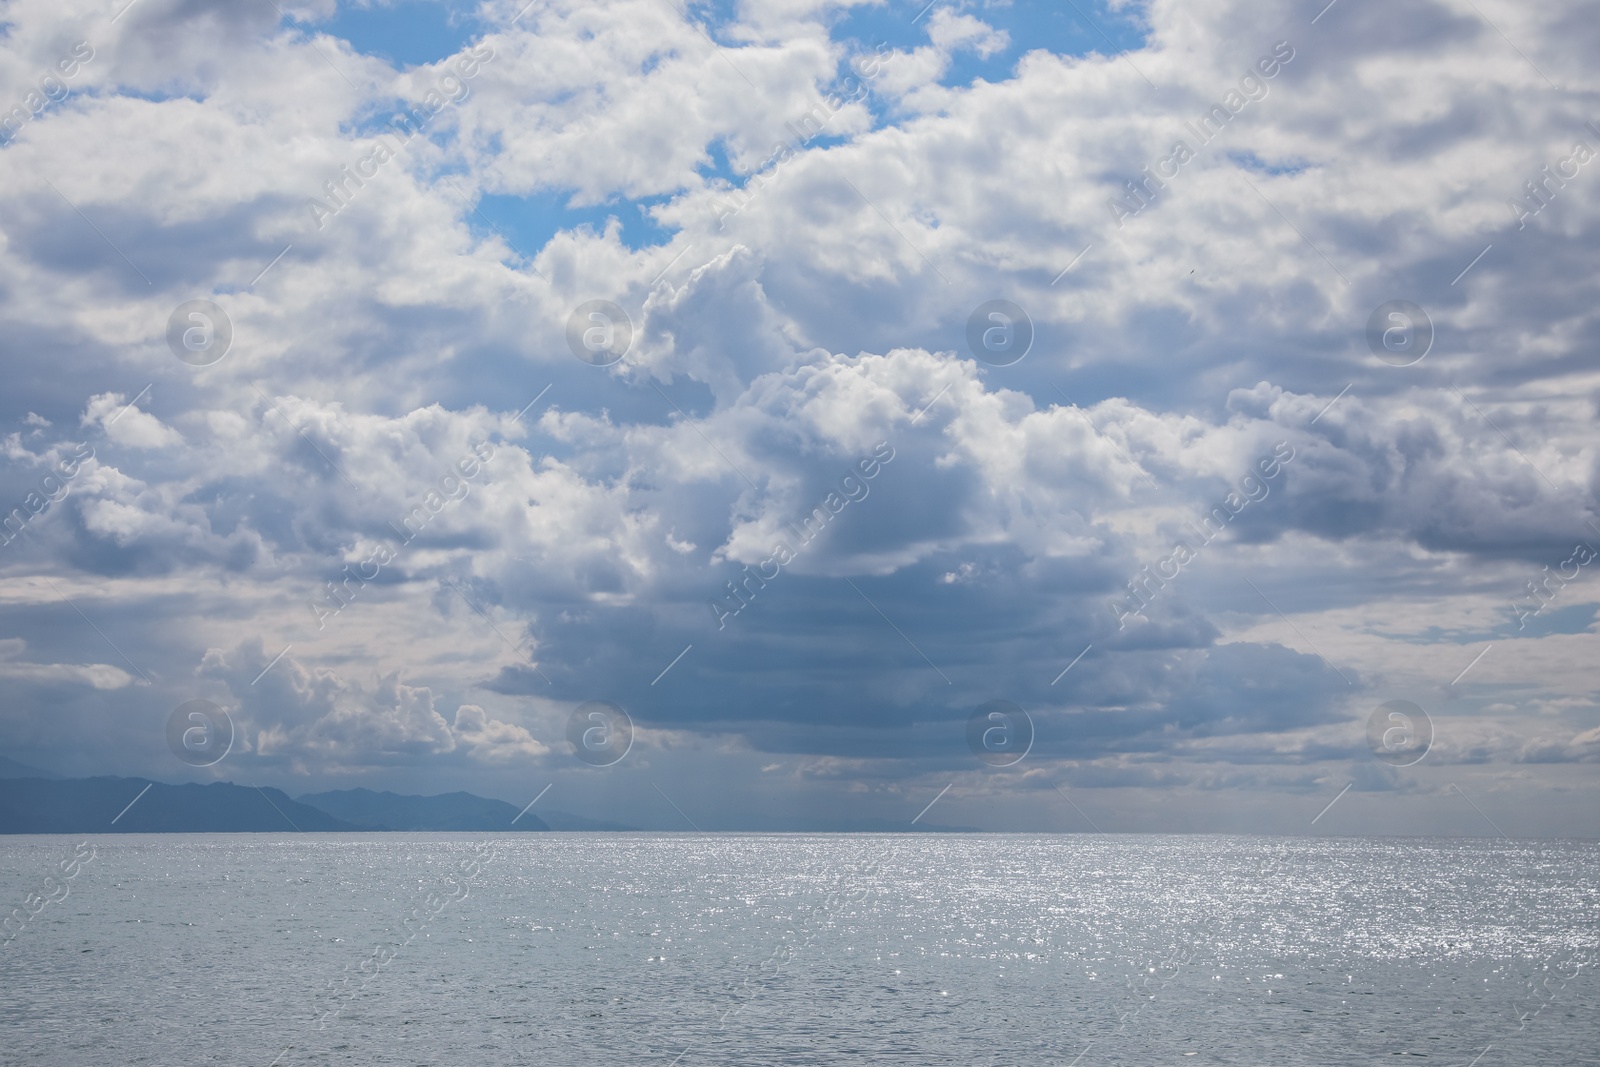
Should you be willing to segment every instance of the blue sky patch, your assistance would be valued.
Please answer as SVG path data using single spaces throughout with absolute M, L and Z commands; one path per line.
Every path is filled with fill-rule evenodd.
M 457 0 L 390 0 L 365 6 L 342 1 L 333 18 L 314 25 L 314 29 L 345 40 L 361 53 L 382 58 L 401 69 L 433 63 L 455 54 L 490 28 L 476 16 L 474 6 Z
M 1500 636 L 1506 638 L 1537 638 L 1554 634 L 1575 635 L 1589 632 L 1600 612 L 1600 604 L 1585 602 L 1556 607 L 1547 606 L 1536 615 L 1530 614 L 1537 606 L 1537 602 L 1525 597 L 1513 602 L 1523 605 L 1530 613 L 1521 620 L 1521 626 L 1513 611 L 1511 617 L 1497 629 L 1497 633 L 1489 636 Z
M 1302 161 L 1289 161 L 1270 163 L 1259 158 L 1255 153 L 1248 151 L 1229 151 L 1226 156 L 1233 162 L 1244 169 L 1269 175 L 1297 174 L 1307 169 L 1308 164 Z
M 567 208 L 570 191 L 559 190 L 523 196 L 485 193 L 478 204 L 476 213 L 463 208 L 468 222 L 481 237 L 492 233 L 489 223 L 502 234 L 518 254 L 530 258 L 537 255 L 557 233 L 586 225 L 603 234 L 609 217 L 616 217 L 621 225 L 621 240 L 632 251 L 668 243 L 674 234 L 653 221 L 645 212 L 650 208 L 665 202 L 669 197 L 655 197 L 638 200 L 626 200 L 589 207 Z
M 970 15 L 1009 35 L 1009 46 L 985 59 L 969 48 L 957 51 L 941 84 L 952 87 L 967 86 L 979 78 L 993 82 L 1009 78 L 1018 60 L 1027 52 L 1042 49 L 1058 55 L 1081 56 L 1096 52 L 1108 55 L 1141 48 L 1146 41 L 1135 11 L 1108 12 L 1105 0 L 1076 0 L 1076 5 L 1025 0 L 1002 5 L 985 1 L 968 4 L 945 0 L 889 0 L 883 5 L 854 7 L 834 26 L 833 39 L 840 42 L 852 41 L 868 52 L 880 41 L 887 41 L 895 50 L 906 51 L 929 44 L 927 23 L 943 8 Z
M 737 21 L 739 0 L 691 0 L 687 3 L 675 4 L 686 11 L 691 22 L 701 25 L 709 30 L 714 39 L 729 47 L 737 47 L 740 43 L 729 38 L 721 31 L 728 25 Z
M 709 161 L 702 163 L 695 169 L 708 180 L 718 178 L 737 185 L 742 178 L 730 162 L 724 140 L 719 137 L 708 145 L 706 149 Z

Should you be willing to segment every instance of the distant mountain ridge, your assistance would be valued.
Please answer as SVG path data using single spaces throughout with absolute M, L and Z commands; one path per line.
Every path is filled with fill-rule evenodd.
M 432 796 L 413 796 L 357 788 L 302 795 L 298 802 L 320 810 L 359 829 L 377 831 L 548 831 L 550 826 L 530 812 L 520 814 L 517 808 L 504 802 L 480 797 L 462 791 Z
M 63 778 L 0 756 L 0 834 L 371 832 L 638 832 L 638 827 L 547 809 L 540 816 L 507 803 L 460 791 L 432 796 L 405 795 L 362 788 L 326 791 L 292 798 L 277 788 L 238 785 L 228 782 L 175 785 L 125 777 Z M 803 816 L 775 816 L 747 813 L 743 825 L 729 830 L 742 833 L 844 833 L 973 832 L 971 827 L 903 823 L 891 820 L 820 820 Z
M 460 791 L 436 796 L 414 796 L 363 789 L 338 790 L 292 798 L 277 788 L 236 785 L 230 782 L 173 785 L 142 778 L 102 777 L 71 779 L 0 756 L 0 834 L 165 833 L 440 831 L 444 832 L 550 832 L 554 827 L 542 818 L 503 802 Z M 633 827 L 551 811 L 555 829 L 582 831 L 627 831 Z
M 101 777 L 84 779 L 0 778 L 0 833 L 23 834 L 270 832 L 289 830 L 308 832 L 350 831 L 359 829 L 318 809 L 294 801 L 278 789 L 237 786 L 231 783 L 169 785 L 140 778 Z

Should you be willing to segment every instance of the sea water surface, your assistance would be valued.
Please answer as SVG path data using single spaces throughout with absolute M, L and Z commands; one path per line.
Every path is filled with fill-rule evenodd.
M 93 857 L 0 948 L 0 1062 L 7 1064 L 453 1065 L 782 1064 L 1120 1065 L 1301 1064 L 1571 1065 L 1600 1062 L 1600 845 L 1541 841 L 1106 835 L 550 835 L 176 835 L 92 837 Z M 85 838 L 0 837 L 0 902 L 9 910 L 31 896 Z

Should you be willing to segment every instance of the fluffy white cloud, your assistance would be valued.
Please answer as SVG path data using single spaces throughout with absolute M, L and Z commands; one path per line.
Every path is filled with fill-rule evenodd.
M 961 761 L 960 720 L 997 694 L 1022 701 L 1056 732 L 1036 749 L 1053 776 L 1161 759 L 1172 779 L 1262 789 L 1207 764 L 1361 759 L 1364 713 L 1392 692 L 1445 687 L 1484 644 L 1497 647 L 1442 699 L 1436 761 L 1480 765 L 1592 761 L 1599 711 L 1583 669 L 1596 635 L 1590 567 L 1547 587 L 1531 627 L 1514 606 L 1584 539 L 1600 547 L 1590 240 L 1599 222 L 1600 132 L 1586 47 L 1600 38 L 1577 4 L 1330 8 L 1157 0 L 1136 11 L 1145 43 L 1125 56 L 1055 54 L 986 8 L 932 10 L 866 68 L 877 41 L 835 34 L 854 4 L 746 4 L 732 23 L 695 25 L 656 0 L 485 5 L 485 31 L 458 51 L 403 70 L 319 30 L 331 3 L 275 13 L 191 0 L 144 0 L 114 24 L 97 4 L 24 2 L 8 8 L 7 69 L 33 71 L 82 38 L 95 55 L 1 150 L 0 313 L 20 357 L 4 405 L 4 491 L 23 519 L 1 558 L 3 625 L 49 664 L 82 663 L 65 629 L 33 630 L 50 600 L 37 575 L 98 590 L 111 632 L 178 703 L 191 679 L 236 702 L 260 766 L 328 774 L 466 760 L 511 772 L 560 748 L 563 709 L 589 698 L 621 699 L 647 729 L 729 739 L 754 769 L 774 750 L 891 783 Z M 563 334 L 574 307 L 596 297 L 622 306 L 635 332 L 626 360 L 604 369 L 574 360 Z M 1368 350 L 1367 318 L 1391 298 L 1419 302 L 1432 319 L 1433 350 L 1414 366 L 1393 367 Z M 972 358 L 967 316 L 995 297 L 1023 305 L 1036 331 L 1027 358 L 1002 368 Z M 194 297 L 218 302 L 234 325 L 228 356 L 196 369 L 167 350 L 167 316 Z M 1232 492 L 1253 498 L 1131 617 L 1112 607 Z M 78 445 L 95 453 L 48 512 L 23 504 L 42 473 Z M 828 532 L 744 593 L 789 527 L 824 507 Z M 127 686 L 120 668 L 29 666 L 28 685 Z M 895 455 L 840 509 L 841 479 L 883 442 Z M 1258 496 L 1241 482 L 1280 442 L 1294 454 Z M 0 724 L 49 755 L 41 727 L 24 708 Z M 395 136 L 387 120 L 400 107 L 427 109 L 425 134 Z M 955 78 L 978 63 L 1003 63 L 1003 77 Z
M 536 759 L 547 754 L 550 749 L 532 737 L 525 728 L 490 718 L 482 708 L 475 705 L 464 704 L 457 709 L 452 730 L 459 741 L 469 747 L 475 757 L 487 763 L 507 763 L 519 760 Z

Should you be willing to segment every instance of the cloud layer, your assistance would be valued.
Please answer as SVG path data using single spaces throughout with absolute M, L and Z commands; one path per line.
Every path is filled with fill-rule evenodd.
M 154 0 L 126 9 L 20 0 L 7 15 L 1 272 L 8 387 L 0 401 L 7 544 L 0 548 L 0 673 L 11 689 L 0 732 L 9 753 L 69 773 L 189 774 L 163 742 L 170 709 L 199 696 L 227 708 L 241 740 L 211 775 L 296 787 L 474 788 L 515 800 L 554 779 L 571 806 L 670 827 L 643 784 L 699 800 L 707 826 L 808 811 L 906 820 L 949 781 L 949 822 L 1055 829 L 1037 799 L 1071 789 L 1115 828 L 1177 828 L 1162 798 L 1194 797 L 1200 826 L 1301 830 L 1345 781 L 1414 806 L 1414 830 L 1487 831 L 1445 787 L 1462 782 L 1519 832 L 1592 833 L 1599 716 L 1592 670 L 1599 595 L 1578 546 L 1600 546 L 1594 238 L 1600 222 L 1599 31 L 1578 4 L 1249 5 L 1223 0 L 1087 7 L 1067 44 L 1030 5 L 750 2 L 724 18 L 653 1 L 490 3 L 457 14 L 470 38 L 406 67 L 331 31 L 332 1 L 291 8 Z M 571 755 L 566 719 L 584 700 L 613 700 L 634 717 L 634 750 L 604 776 Z M 1392 698 L 1414 699 L 1432 717 L 1433 747 L 1416 766 L 1381 770 L 1364 740 L 1368 714 Z M 996 697 L 1027 710 L 1036 738 L 1025 760 L 996 770 L 966 749 L 967 718 Z M 620 362 L 575 359 L 568 318 L 593 299 L 621 309 L 632 339 Z M 1033 344 L 1020 361 L 969 344 L 969 316 L 996 298 L 1026 310 Z M 217 360 L 179 359 L 172 336 L 204 346 L 217 322 L 168 318 L 193 299 L 216 305 L 233 336 Z M 1340 832 L 1381 831 L 1383 810 L 1354 805 Z

